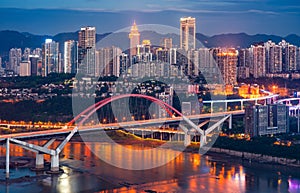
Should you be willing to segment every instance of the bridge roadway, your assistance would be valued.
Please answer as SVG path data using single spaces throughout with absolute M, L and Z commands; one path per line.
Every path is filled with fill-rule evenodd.
M 117 123 L 104 124 L 89 126 L 81 126 L 78 128 L 79 132 L 86 132 L 107 129 L 116 129 L 122 127 L 124 128 L 133 127 L 148 126 L 166 123 L 170 123 L 180 121 L 184 120 L 183 119 L 182 117 L 173 117 L 171 118 L 164 118 L 156 119 L 144 120 L 132 121 Z M 27 132 L 11 134 L 0 135 L 0 141 L 2 141 L 8 138 L 23 139 L 32 138 L 45 137 L 63 134 L 67 134 L 71 132 L 73 130 L 74 126 L 69 126 L 71 127 L 66 127 L 59 129 L 47 130 L 43 131 Z M 242 115 L 246 112 L 243 110 L 238 110 L 236 111 L 230 111 L 224 112 L 203 114 L 186 116 L 187 118 L 191 120 L 202 119 L 207 119 L 220 117 L 231 114 L 234 115 Z M 142 130 L 144 129 L 139 129 Z

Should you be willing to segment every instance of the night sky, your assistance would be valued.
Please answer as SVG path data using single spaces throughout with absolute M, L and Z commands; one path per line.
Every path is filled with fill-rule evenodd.
M 161 24 L 179 27 L 179 18 L 183 16 L 192 16 L 197 18 L 197 32 L 209 35 L 245 32 L 249 34 L 254 34 L 261 33 L 285 36 L 289 34 L 300 34 L 300 2 L 297 0 L 21 0 L 1 0 L 0 7 L 0 30 L 15 30 L 39 34 L 48 34 L 52 35 L 57 33 L 71 31 L 77 31 L 81 26 L 90 25 L 96 26 L 99 33 L 111 32 L 131 25 L 132 21 L 136 20 L 138 24 Z

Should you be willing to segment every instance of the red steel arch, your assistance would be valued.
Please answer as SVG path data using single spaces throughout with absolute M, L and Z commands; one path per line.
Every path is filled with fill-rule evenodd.
M 167 111 L 167 113 L 171 116 L 173 115 L 171 111 L 170 110 L 174 111 L 174 112 L 180 116 L 183 116 L 181 112 L 180 112 L 176 109 L 170 105 L 156 98 L 150 96 L 139 94 L 123 94 L 125 95 L 114 96 L 110 98 L 107 98 L 89 107 L 82 112 L 69 122 L 68 125 L 72 125 L 73 124 L 78 120 L 79 120 L 81 116 L 87 114 L 85 113 L 89 113 L 79 122 L 79 125 L 81 125 L 94 113 L 99 109 L 108 104 L 116 100 L 120 100 L 119 99 L 131 97 L 148 99 L 149 100 L 155 103 Z

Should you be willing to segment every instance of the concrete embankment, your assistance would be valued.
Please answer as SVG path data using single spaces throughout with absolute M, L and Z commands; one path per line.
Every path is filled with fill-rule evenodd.
M 271 156 L 261 154 L 257 154 L 253 153 L 236 151 L 227 149 L 217 148 L 211 148 L 209 151 L 209 152 L 225 154 L 232 156 L 238 157 L 251 161 L 256 161 L 262 163 L 273 163 L 283 165 L 296 167 L 300 167 L 300 160 L 292 159 L 282 158 Z

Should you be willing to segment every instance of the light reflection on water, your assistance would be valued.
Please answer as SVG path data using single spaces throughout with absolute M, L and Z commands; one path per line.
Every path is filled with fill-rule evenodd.
M 113 192 L 142 192 L 146 190 L 151 190 L 159 192 L 188 192 L 227 193 L 234 192 L 249 193 L 264 192 L 262 193 L 288 192 L 293 193 L 300 192 L 300 180 L 296 178 L 278 173 L 277 169 L 270 169 L 258 168 L 255 166 L 235 162 L 231 163 L 231 159 L 227 157 L 214 156 L 214 157 L 190 153 L 182 153 L 176 159 L 161 167 L 142 171 L 130 171 L 112 166 L 103 161 L 99 160 L 82 142 L 71 142 L 67 144 L 62 153 L 61 162 L 64 173 L 57 176 L 52 176 L 28 183 L 13 184 L 6 186 L 0 184 L 0 192 L 59 192 L 63 193 L 88 192 L 108 192 L 106 190 Z M 107 152 L 107 158 L 125 164 L 132 164 L 137 160 L 143 160 L 135 155 L 123 155 L 122 151 L 114 149 L 114 144 L 106 143 L 102 143 L 90 143 L 89 146 L 95 150 Z M 169 156 L 175 152 L 169 149 L 157 149 L 157 154 L 143 154 L 148 159 L 154 161 L 161 159 L 161 156 Z M 11 156 L 33 157 L 34 154 L 12 144 L 11 149 Z M 36 174 L 25 168 L 21 168 L 11 171 L 15 176 L 28 175 L 34 176 Z M 133 148 L 143 150 L 144 147 L 127 145 L 127 148 Z M 5 155 L 5 148 L 0 148 L 1 155 Z M 1 180 L 4 177 L 3 170 L 1 170 Z M 42 144 L 43 142 L 34 141 L 35 144 Z M 54 146 L 57 146 L 59 142 L 55 142 Z M 49 160 L 49 156 L 45 156 L 46 160 Z

